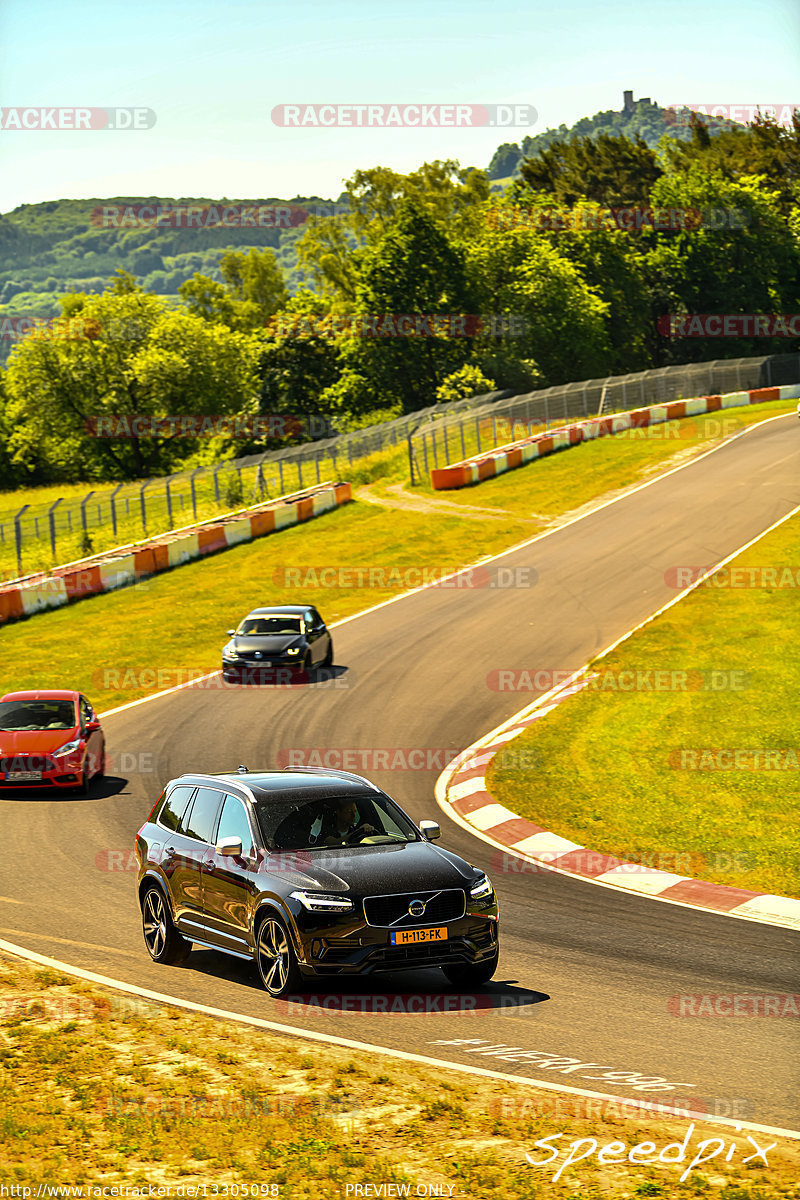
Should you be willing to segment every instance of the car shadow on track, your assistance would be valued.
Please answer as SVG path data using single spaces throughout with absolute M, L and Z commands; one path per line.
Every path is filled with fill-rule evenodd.
M 294 689 L 310 686 L 335 690 L 344 690 L 355 685 L 355 675 L 347 666 L 333 665 L 329 667 L 318 666 L 306 671 L 283 668 L 270 669 L 266 668 L 249 668 L 243 677 L 235 679 L 227 679 L 221 676 L 225 689 L 248 688 L 260 688 L 273 690 Z
M 118 795 L 129 787 L 129 779 L 108 775 L 99 780 L 93 780 L 85 795 L 77 793 L 71 789 L 53 787 L 39 790 L 31 789 L 0 789 L 0 799 L 17 803 L 68 802 L 79 803 L 107 798 Z
M 381 974 L 361 978 L 319 977 L 302 981 L 300 992 L 272 1002 L 279 1015 L 296 1019 L 331 1014 L 422 1016 L 506 1011 L 523 1016 L 535 1005 L 550 1000 L 548 994 L 519 987 L 514 981 L 494 980 L 475 987 L 452 986 L 441 970 L 435 969 Z M 270 1002 L 261 985 L 255 966 L 230 959 L 221 953 L 196 948 L 180 967 L 205 976 L 209 979 L 228 980 L 262 995 Z

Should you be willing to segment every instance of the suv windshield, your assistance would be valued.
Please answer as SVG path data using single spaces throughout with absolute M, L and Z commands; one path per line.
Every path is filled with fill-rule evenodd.
M 297 617 L 285 616 L 262 616 L 253 618 L 244 618 L 237 631 L 237 635 L 245 636 L 299 635 L 302 631 L 301 619 Z
M 276 795 L 256 802 L 255 809 L 263 837 L 269 850 L 312 850 L 336 847 L 416 841 L 418 837 L 416 828 L 394 803 L 384 794 L 365 790 L 361 792 L 323 796 L 318 793 L 305 797 Z
M 7 731 L 27 731 L 68 730 L 76 727 L 77 723 L 74 702 L 67 700 L 55 701 L 7 701 L 0 703 L 0 729 Z

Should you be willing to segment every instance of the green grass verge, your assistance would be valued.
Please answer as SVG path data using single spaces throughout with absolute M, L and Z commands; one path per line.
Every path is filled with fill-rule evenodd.
M 800 667 L 796 644 L 800 562 L 800 518 L 794 517 L 736 558 L 729 568 L 790 568 L 796 586 L 767 586 L 774 581 L 758 572 L 751 576 L 758 586 L 701 586 L 593 666 L 600 676 L 595 685 L 569 698 L 513 743 L 533 751 L 537 767 L 531 771 L 491 769 L 488 787 L 499 803 L 582 846 L 684 875 L 782 895 L 800 897 L 800 845 L 797 834 L 800 794 L 800 741 L 797 716 Z M 652 686 L 659 670 L 662 690 L 631 689 L 634 677 L 620 672 L 649 672 Z M 704 749 L 740 751 L 739 758 L 695 753 Z M 764 750 L 783 752 L 766 759 Z
M 653 1196 L 729 1200 L 782 1200 L 793 1195 L 800 1167 L 799 1143 L 776 1135 L 758 1138 L 768 1149 L 767 1164 L 742 1162 L 753 1150 L 733 1129 L 641 1114 L 620 1102 L 584 1099 L 492 1080 L 432 1072 L 431 1067 L 280 1037 L 122 995 L 4 956 L 0 960 L 0 1177 L 10 1196 L 58 1195 L 57 1186 L 81 1188 L 83 1197 L 102 1196 L 101 1188 L 162 1188 L 161 1196 L 279 1197 L 283 1200 L 318 1200 L 359 1195 L 398 1195 L 398 1185 L 409 1185 L 409 1194 L 515 1200 Z M 384 1020 L 408 1023 L 411 1048 L 436 1055 L 435 1039 L 443 1018 L 401 1014 Z M 629 1149 L 650 1141 L 650 1156 L 688 1138 L 685 1160 L 650 1164 L 625 1161 Z M 594 1137 L 596 1150 L 617 1142 L 609 1167 L 594 1153 L 552 1179 L 569 1155 L 571 1142 Z M 725 1138 L 719 1156 L 680 1179 L 704 1138 Z M 537 1140 L 558 1134 L 561 1139 L 536 1148 Z M 669 1104 L 668 1093 L 648 1097 Z

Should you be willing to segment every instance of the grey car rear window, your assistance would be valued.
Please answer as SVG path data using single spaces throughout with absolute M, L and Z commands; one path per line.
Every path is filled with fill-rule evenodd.
M 179 830 L 182 817 L 186 811 L 189 800 L 195 787 L 182 785 L 174 788 L 165 801 L 158 816 L 159 823 L 168 830 L 175 832 Z
M 200 787 L 197 792 L 196 796 L 186 819 L 182 824 L 181 832 L 202 842 L 208 843 L 212 842 L 217 813 L 223 793 L 214 789 Z

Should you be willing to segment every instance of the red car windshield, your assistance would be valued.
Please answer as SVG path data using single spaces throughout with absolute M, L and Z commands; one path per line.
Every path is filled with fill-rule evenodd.
M 0 702 L 0 729 L 8 732 L 27 731 L 66 730 L 75 728 L 77 724 L 75 705 L 73 701 L 67 700 L 39 701 L 19 701 Z

